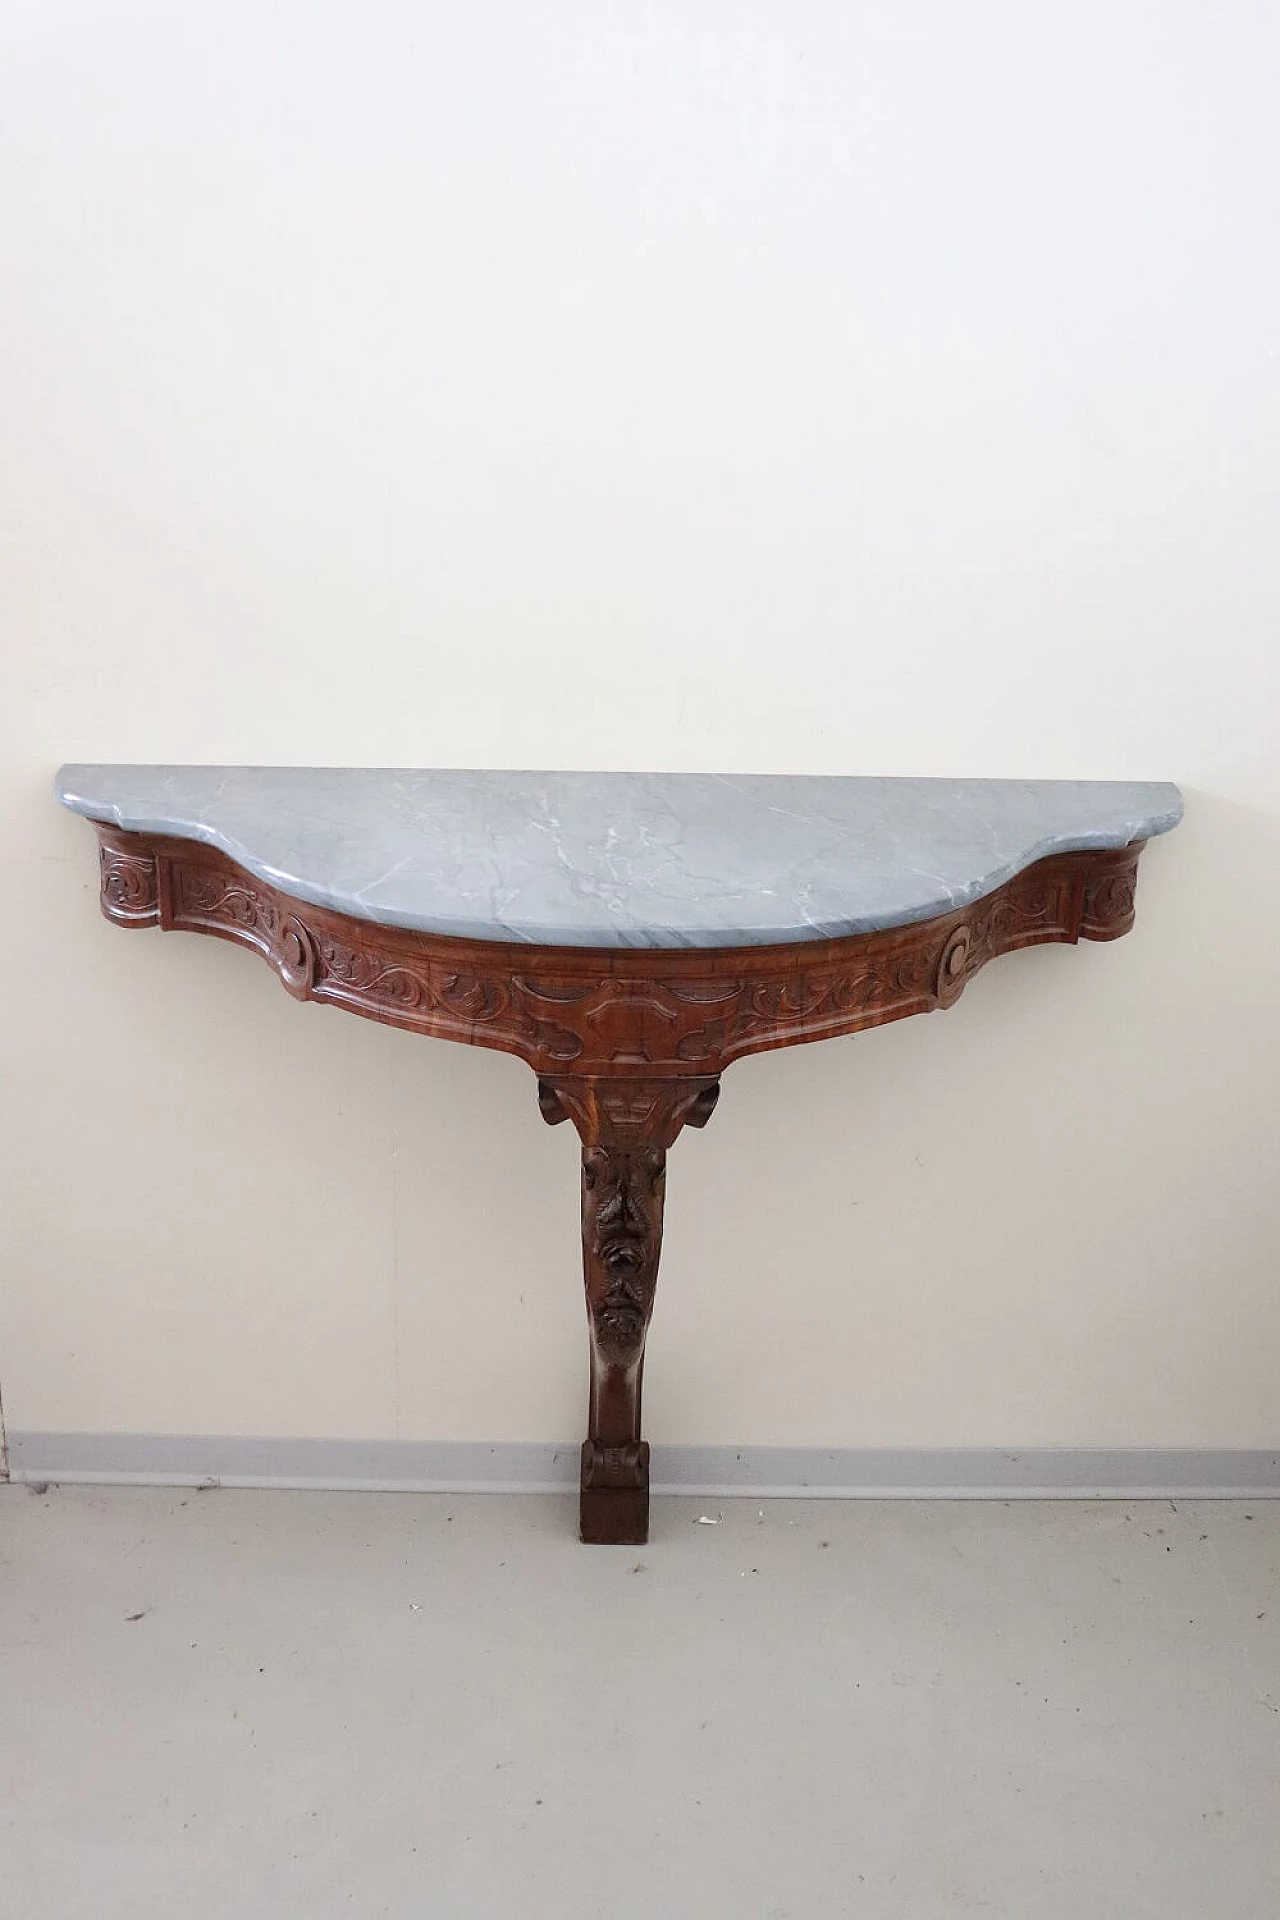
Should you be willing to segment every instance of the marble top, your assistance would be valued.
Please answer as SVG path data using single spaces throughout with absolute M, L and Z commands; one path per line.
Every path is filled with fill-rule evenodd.
M 454 936 L 590 947 L 703 947 L 780 944 L 855 934 L 930 919 L 982 896 L 1052 852 L 1120 847 L 1175 827 L 1183 809 L 1177 787 L 1162 783 L 791 776 L 100 765 L 69 765 L 57 774 L 57 795 L 72 810 L 119 827 L 213 843 L 246 869 L 293 897 L 374 922 Z

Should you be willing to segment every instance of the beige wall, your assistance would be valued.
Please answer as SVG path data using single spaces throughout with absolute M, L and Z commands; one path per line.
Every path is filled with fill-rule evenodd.
M 646 1420 L 666 1440 L 851 1444 L 1280 1443 L 1276 1188 L 1280 805 L 1277 759 L 1277 13 L 1269 6 L 830 4 L 698 7 L 42 4 L 0 19 L 3 755 L 4 1258 L 0 1377 L 10 1427 L 559 1440 L 581 1430 L 585 1370 L 573 1136 L 542 1127 L 525 1067 L 293 1004 L 252 957 L 208 941 L 117 933 L 97 917 L 90 829 L 54 807 L 47 782 L 60 759 L 613 767 L 1176 778 L 1188 792 L 1186 824 L 1145 856 L 1137 931 L 1118 945 L 1017 955 L 987 970 L 952 1013 L 734 1066 L 714 1125 L 675 1150 Z

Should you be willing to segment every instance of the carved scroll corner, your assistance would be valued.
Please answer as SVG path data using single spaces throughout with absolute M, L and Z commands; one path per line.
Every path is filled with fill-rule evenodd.
M 161 919 L 158 860 L 153 853 L 121 849 L 104 838 L 100 844 L 100 903 L 103 914 L 115 924 L 130 927 L 157 925 Z
M 1111 940 L 1121 937 L 1132 928 L 1135 918 L 1135 900 L 1139 849 L 1126 850 L 1130 857 L 1121 864 L 1091 874 L 1086 881 L 1080 923 L 1080 935 L 1091 940 Z

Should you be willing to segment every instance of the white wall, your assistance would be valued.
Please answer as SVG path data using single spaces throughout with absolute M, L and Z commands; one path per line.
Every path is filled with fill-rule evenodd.
M 559 1440 L 581 1431 L 586 1386 L 573 1136 L 542 1128 L 524 1066 L 294 1004 L 253 957 L 209 941 L 118 933 L 98 918 L 91 831 L 52 804 L 47 780 L 61 759 L 612 767 L 1177 778 L 1188 820 L 1145 855 L 1136 933 L 1116 946 L 1031 952 L 991 966 L 950 1014 L 734 1066 L 713 1126 L 675 1149 L 645 1415 L 665 1440 L 825 1444 L 1280 1443 L 1276 1180 L 1280 809 L 1276 656 L 1280 12 L 1266 0 L 1028 5 L 1022 0 L 576 5 L 11 0 L 0 15 L 4 878 L 5 1238 L 0 1375 L 10 1427 Z

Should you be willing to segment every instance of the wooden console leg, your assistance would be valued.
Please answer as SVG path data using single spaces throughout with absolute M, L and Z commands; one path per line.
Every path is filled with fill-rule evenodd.
M 582 1158 L 582 1227 L 584 1274 L 590 1333 L 589 1435 L 582 1454 L 580 1522 L 584 1542 L 644 1543 L 648 1529 L 649 1446 L 641 1437 L 641 1403 L 645 1339 L 653 1305 L 661 1246 L 666 1154 L 661 1147 L 584 1146 Z
M 719 1081 L 705 1078 L 659 1081 L 543 1079 L 539 1087 L 541 1110 L 550 1123 L 572 1117 L 582 1138 L 582 1241 L 590 1340 L 589 1433 L 582 1452 L 580 1519 L 581 1540 L 595 1544 L 643 1544 L 648 1536 L 649 1446 L 641 1437 L 641 1402 L 645 1340 L 655 1295 L 661 1245 L 667 1148 L 684 1125 L 704 1126 L 715 1106 Z

